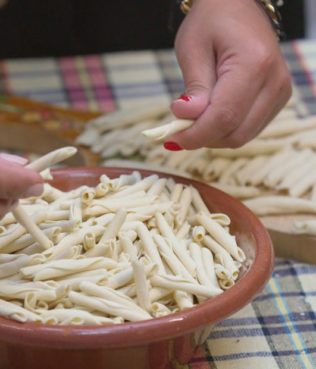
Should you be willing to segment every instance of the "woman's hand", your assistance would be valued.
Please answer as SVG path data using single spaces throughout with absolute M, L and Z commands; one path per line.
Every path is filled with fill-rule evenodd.
M 17 200 L 24 197 L 37 196 L 41 194 L 43 190 L 42 179 L 40 175 L 34 171 L 23 167 L 26 164 L 27 160 L 17 156 L 6 154 L 0 154 L 0 219 L 9 211 L 12 206 L 14 206 Z
M 275 116 L 285 104 L 291 95 L 291 78 L 285 62 L 280 52 L 276 36 L 267 16 L 255 0 L 195 0 L 193 6 L 181 25 L 176 38 L 175 50 L 185 83 L 185 93 L 172 103 L 172 111 L 179 118 L 195 119 L 193 127 L 171 137 L 165 147 L 181 148 L 194 149 L 201 147 L 228 147 L 235 148 L 244 144 L 256 136 Z

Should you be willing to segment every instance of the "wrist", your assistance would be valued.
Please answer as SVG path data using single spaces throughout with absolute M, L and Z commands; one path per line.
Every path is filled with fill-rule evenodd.
M 269 20 L 279 40 L 283 38 L 284 36 L 282 25 L 282 21 L 280 13 L 278 9 L 278 7 L 282 6 L 283 4 L 283 0 L 255 0 L 265 13 Z
M 283 33 L 281 21 L 281 16 L 278 10 L 278 7 L 283 5 L 283 0 L 250 0 L 250 2 L 257 4 L 265 14 L 273 28 L 276 34 L 278 39 L 282 39 L 284 35 Z M 180 8 L 183 14 L 187 14 L 195 3 L 200 0 L 177 0 Z M 211 0 L 214 2 L 221 2 L 224 0 Z M 235 4 L 230 4 L 233 5 Z

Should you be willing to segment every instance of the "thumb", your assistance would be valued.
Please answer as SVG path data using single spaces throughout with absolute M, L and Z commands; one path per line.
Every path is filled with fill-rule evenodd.
M 184 119 L 196 119 L 202 114 L 209 104 L 210 100 L 211 92 L 216 81 L 215 63 L 213 53 L 207 53 L 204 46 L 198 44 L 193 47 L 191 39 L 183 37 L 176 44 L 176 53 L 178 61 L 184 80 L 185 90 L 182 95 L 171 103 L 171 110 L 176 117 Z

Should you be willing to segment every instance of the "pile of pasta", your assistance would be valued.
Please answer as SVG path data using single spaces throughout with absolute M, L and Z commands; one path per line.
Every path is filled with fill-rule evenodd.
M 159 317 L 189 308 L 209 298 L 215 297 L 235 284 L 241 270 L 250 262 L 229 231 L 230 219 L 226 214 L 210 213 L 197 189 L 154 175 L 142 178 L 138 171 L 113 179 L 102 174 L 96 187 L 82 186 L 68 192 L 64 192 L 46 183 L 42 196 L 21 200 L 19 206 L 28 218 L 28 224 L 23 226 L 17 222 L 13 213 L 8 213 L 0 222 L 0 316 L 22 322 L 35 322 L 47 324 L 97 325 L 139 321 Z M 42 236 L 34 238 L 32 224 Z
M 166 172 L 200 180 L 218 188 L 240 199 L 260 217 L 278 214 L 316 214 L 316 174 L 313 170 L 316 163 L 316 116 L 307 116 L 298 99 L 294 97 L 286 107 L 256 139 L 238 149 L 202 149 L 191 151 L 169 152 L 162 147 L 161 141 L 180 129 L 187 129 L 193 121 L 177 120 L 171 116 L 167 105 L 160 105 L 127 111 L 118 111 L 91 121 L 77 141 L 81 145 L 90 146 L 92 151 L 100 155 L 102 165 L 140 168 Z M 295 221 L 295 232 L 300 233 L 316 234 L 316 221 L 312 219 Z

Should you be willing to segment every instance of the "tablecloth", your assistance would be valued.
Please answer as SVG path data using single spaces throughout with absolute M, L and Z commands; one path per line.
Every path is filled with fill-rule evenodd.
M 294 261 L 277 259 L 273 276 L 262 293 L 250 304 L 236 314 L 223 321 L 213 330 L 204 346 L 200 348 L 187 367 L 193 369 L 296 369 L 300 368 L 309 369 L 316 368 L 316 266 L 299 263 Z M 117 108 L 122 108 L 150 103 L 154 104 L 158 100 L 165 100 L 182 92 L 183 84 L 175 56 L 171 50 L 160 50 L 71 57 L 18 60 L 7 60 L 0 62 L 0 93 L 8 93 L 20 95 L 47 102 L 82 109 L 111 111 Z M 297 41 L 281 45 L 288 63 L 293 77 L 295 92 L 301 102 L 300 114 L 316 114 L 316 43 L 308 41 Z

